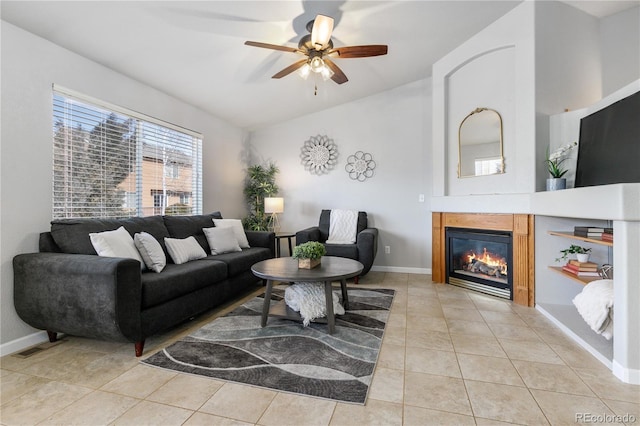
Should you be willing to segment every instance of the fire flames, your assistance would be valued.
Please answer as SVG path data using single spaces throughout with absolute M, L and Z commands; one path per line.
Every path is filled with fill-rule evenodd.
M 507 275 L 508 268 L 506 260 L 502 257 L 489 252 L 484 247 L 482 255 L 477 255 L 474 251 L 470 252 L 466 255 L 467 259 L 467 264 L 472 264 L 477 262 L 481 262 L 486 265 L 493 269 L 497 269 L 502 275 Z

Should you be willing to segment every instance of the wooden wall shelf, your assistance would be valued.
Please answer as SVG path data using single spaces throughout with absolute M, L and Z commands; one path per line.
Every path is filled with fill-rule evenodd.
M 562 270 L 562 267 L 550 266 L 548 268 L 566 277 L 582 284 L 585 285 L 593 281 L 603 279 L 600 277 L 581 277 L 567 272 Z
M 613 242 L 607 241 L 603 241 L 602 239 L 590 238 L 573 235 L 573 232 L 550 231 L 548 231 L 549 234 L 566 238 L 602 245 L 606 246 L 613 247 Z

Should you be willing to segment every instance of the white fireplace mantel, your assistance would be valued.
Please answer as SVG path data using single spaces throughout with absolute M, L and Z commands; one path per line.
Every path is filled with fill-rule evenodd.
M 547 216 L 626 221 L 640 221 L 640 183 L 625 183 L 543 192 L 539 192 L 528 194 L 480 194 L 476 195 L 433 197 L 431 201 L 431 210 L 437 212 L 530 214 Z

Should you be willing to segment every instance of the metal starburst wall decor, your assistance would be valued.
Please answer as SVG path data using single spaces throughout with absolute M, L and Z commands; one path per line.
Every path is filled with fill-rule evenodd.
M 350 178 L 361 182 L 373 176 L 376 164 L 373 160 L 372 155 L 358 150 L 355 154 L 351 155 L 347 158 L 347 162 L 345 169 L 348 173 Z
M 338 152 L 337 147 L 331 138 L 325 135 L 316 135 L 305 141 L 301 149 L 301 161 L 307 171 L 313 174 L 319 175 L 328 173 L 337 164 Z

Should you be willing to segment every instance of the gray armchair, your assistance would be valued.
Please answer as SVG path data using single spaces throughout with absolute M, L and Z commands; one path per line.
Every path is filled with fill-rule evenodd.
M 322 210 L 319 221 L 319 225 L 304 229 L 296 233 L 296 245 L 311 241 L 317 241 L 323 243 L 327 251 L 327 255 L 354 259 L 362 263 L 364 268 L 360 276 L 364 276 L 371 268 L 377 252 L 378 228 L 368 228 L 367 212 L 358 212 L 356 244 L 326 244 L 329 235 L 330 217 L 331 210 Z M 355 277 L 356 284 L 359 277 Z

